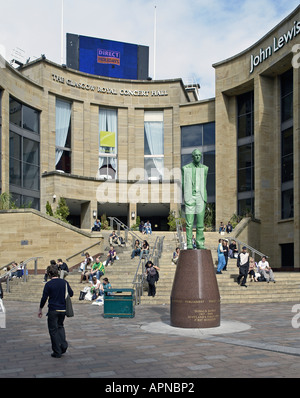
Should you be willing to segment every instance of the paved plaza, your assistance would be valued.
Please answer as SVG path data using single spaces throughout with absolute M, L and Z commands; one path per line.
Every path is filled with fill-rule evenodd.
M 220 328 L 204 329 L 184 329 L 170 327 L 170 306 L 136 306 L 134 318 L 103 318 L 103 307 L 90 304 L 74 304 L 75 318 L 66 318 L 65 324 L 69 349 L 60 359 L 52 358 L 50 342 L 46 321 L 46 306 L 41 320 L 37 318 L 38 304 L 33 303 L 4 301 L 6 312 L 6 328 L 0 328 L 0 345 L 1 349 L 0 378 L 102 378 L 103 388 L 111 387 L 116 388 L 118 380 L 124 379 L 132 383 L 134 379 L 147 378 L 149 383 L 172 378 L 171 382 L 177 382 L 184 379 L 198 380 L 202 378 L 247 378 L 251 377 L 264 378 L 298 378 L 300 374 L 300 307 L 299 303 L 233 304 L 221 305 L 221 324 Z

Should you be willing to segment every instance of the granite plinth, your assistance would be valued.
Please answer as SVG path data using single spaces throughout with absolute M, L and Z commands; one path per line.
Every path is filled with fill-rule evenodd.
M 186 328 L 210 328 L 220 326 L 220 296 L 216 277 L 211 252 L 212 251 L 204 249 L 199 249 L 195 250 L 181 250 L 172 287 L 170 302 L 170 310 L 171 326 Z

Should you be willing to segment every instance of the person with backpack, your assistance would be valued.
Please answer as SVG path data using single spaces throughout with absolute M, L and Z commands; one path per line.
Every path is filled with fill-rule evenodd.
M 155 296 L 156 292 L 156 288 L 155 283 L 158 281 L 159 277 L 159 267 L 155 266 L 152 261 L 149 260 L 145 265 L 145 268 L 147 280 L 149 287 L 148 292 L 148 296 L 156 297 Z

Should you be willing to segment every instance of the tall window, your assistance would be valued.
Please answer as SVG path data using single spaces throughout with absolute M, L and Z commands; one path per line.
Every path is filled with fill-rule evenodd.
M 186 126 L 181 127 L 181 165 L 182 167 L 192 161 L 192 153 L 195 148 L 199 149 L 202 153 L 202 163 L 208 167 L 207 188 L 208 202 L 211 203 L 215 202 L 215 122 L 203 124 Z
M 9 174 L 10 192 L 17 206 L 26 206 L 30 204 L 34 209 L 39 209 L 40 203 L 40 148 L 39 125 L 39 112 L 36 110 L 12 98 L 10 98 L 9 153 Z
M 144 115 L 144 157 L 145 179 L 152 180 L 158 180 L 163 178 L 164 174 L 164 128 L 163 111 L 146 111 Z
M 100 108 L 99 113 L 99 177 L 107 179 L 117 179 L 117 155 L 118 147 L 117 149 L 118 135 L 118 117 L 117 110 L 113 109 L 104 108 Z
M 238 160 L 237 173 L 238 205 L 238 214 L 241 215 L 249 211 L 254 215 L 254 93 L 252 91 L 247 93 L 237 96 L 238 129 L 238 139 L 237 156 Z
M 57 98 L 56 101 L 56 137 L 55 160 L 55 164 L 56 170 L 62 171 L 66 173 L 71 173 L 71 103 Z
M 39 135 L 39 111 L 36 110 L 24 104 L 23 104 L 11 97 L 10 98 L 10 123 L 11 123 L 21 128 Z
M 293 181 L 294 177 L 293 167 L 293 68 L 280 76 L 281 90 L 281 219 L 293 218 L 294 214 L 294 185 Z

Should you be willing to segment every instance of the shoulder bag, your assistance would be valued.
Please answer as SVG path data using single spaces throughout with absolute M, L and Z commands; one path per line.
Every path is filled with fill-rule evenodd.
M 65 296 L 66 304 L 66 316 L 69 317 L 73 317 L 74 315 L 71 299 L 68 292 L 67 285 L 67 281 L 66 283 L 66 292 Z

